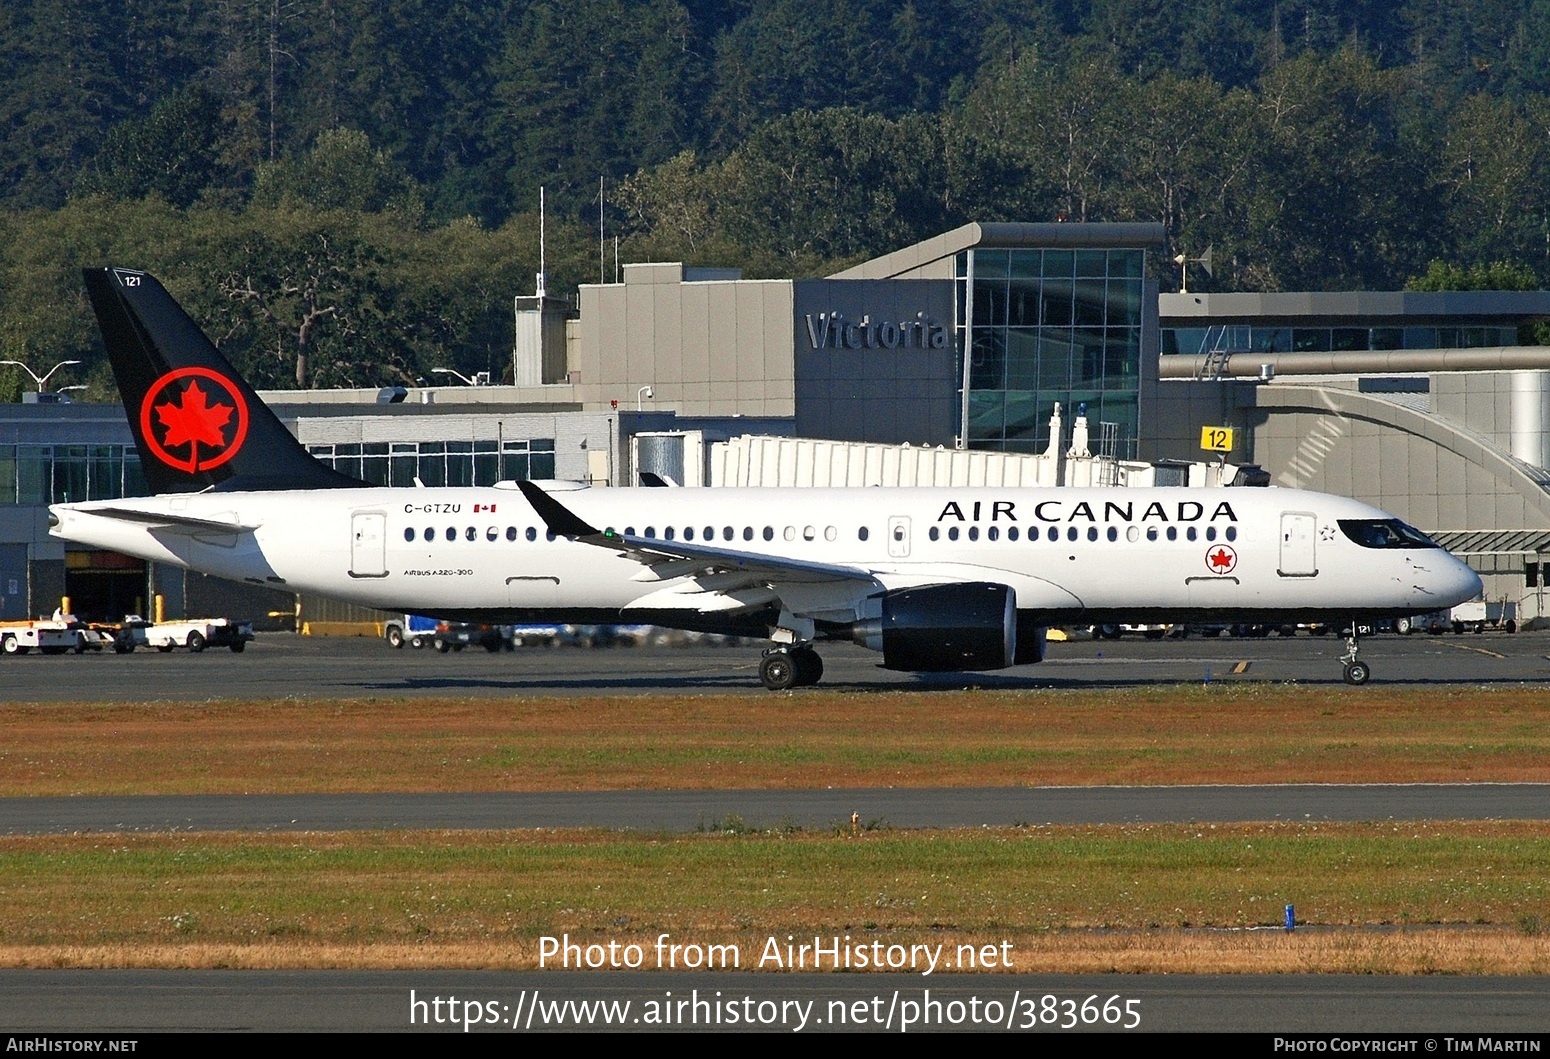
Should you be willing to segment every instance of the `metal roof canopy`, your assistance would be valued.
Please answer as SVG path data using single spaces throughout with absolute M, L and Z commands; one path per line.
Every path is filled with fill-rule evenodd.
M 1463 555 L 1507 554 L 1537 554 L 1550 552 L 1550 530 L 1531 530 L 1497 531 L 1442 531 L 1430 533 L 1430 537 L 1440 545 L 1452 553 Z

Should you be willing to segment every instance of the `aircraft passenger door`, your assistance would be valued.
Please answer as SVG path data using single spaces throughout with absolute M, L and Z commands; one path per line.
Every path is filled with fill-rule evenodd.
M 374 578 L 387 576 L 385 553 L 386 531 L 386 513 L 364 511 L 352 513 L 352 535 L 350 576 L 357 578 Z
M 907 558 L 910 553 L 910 519 L 906 516 L 891 516 L 888 521 L 888 549 L 890 558 Z
M 1281 519 L 1280 554 L 1278 573 L 1284 577 L 1312 577 L 1318 574 L 1316 559 L 1317 517 L 1313 513 L 1299 512 L 1282 512 Z

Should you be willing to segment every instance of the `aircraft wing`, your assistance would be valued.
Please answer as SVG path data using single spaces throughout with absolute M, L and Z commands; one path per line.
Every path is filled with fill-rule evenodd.
M 688 607 L 705 610 L 749 609 L 778 599 L 792 613 L 808 614 L 847 607 L 853 602 L 883 589 L 870 570 L 856 566 L 813 562 L 759 552 L 749 552 L 693 542 L 646 538 L 593 527 L 530 481 L 517 483 L 520 489 L 552 533 L 613 551 L 646 566 L 634 579 L 649 583 L 689 578 L 689 584 L 650 592 L 630 604 L 634 607 Z
M 251 532 L 259 527 L 212 519 L 206 519 L 166 512 L 145 511 L 129 508 L 105 507 L 77 508 L 80 513 L 152 526 L 186 530 L 192 532 L 204 532 L 217 531 L 227 533 L 238 533 Z

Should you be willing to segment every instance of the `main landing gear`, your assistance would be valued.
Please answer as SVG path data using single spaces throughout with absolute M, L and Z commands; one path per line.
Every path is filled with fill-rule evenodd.
M 782 646 L 766 651 L 760 665 L 760 678 L 767 689 L 777 691 L 788 690 L 795 687 L 814 685 L 821 679 L 823 672 L 823 661 L 810 644 L 799 644 L 788 647 Z
M 1343 678 L 1346 683 L 1353 685 L 1363 685 L 1370 679 L 1370 667 L 1358 659 L 1359 649 L 1357 627 L 1357 623 L 1353 620 L 1346 639 L 1346 653 L 1340 658 L 1344 665 Z

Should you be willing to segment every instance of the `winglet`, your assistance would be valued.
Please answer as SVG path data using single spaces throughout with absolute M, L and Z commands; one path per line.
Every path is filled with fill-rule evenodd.
M 536 485 L 528 481 L 518 481 L 517 486 L 551 532 L 569 538 L 601 536 L 600 531 L 583 520 Z

